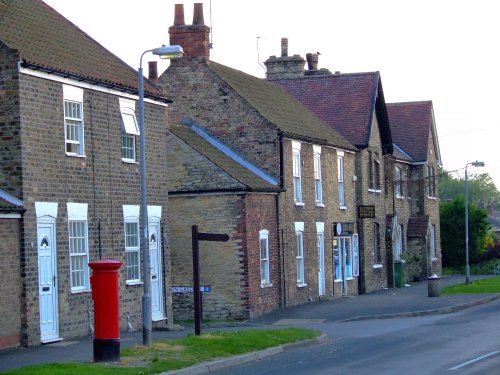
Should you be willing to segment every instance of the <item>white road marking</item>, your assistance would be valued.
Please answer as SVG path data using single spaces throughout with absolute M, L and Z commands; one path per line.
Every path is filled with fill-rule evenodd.
M 484 359 L 495 355 L 499 353 L 500 353 L 499 351 L 495 351 L 482 356 L 481 356 L 466 362 L 449 369 L 447 370 L 453 371 L 451 370 L 456 370 L 463 367 L 476 362 Z

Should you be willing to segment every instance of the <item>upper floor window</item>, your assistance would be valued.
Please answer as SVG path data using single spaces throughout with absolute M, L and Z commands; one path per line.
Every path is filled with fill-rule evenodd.
M 403 196 L 402 189 L 401 177 L 402 173 L 401 168 L 397 167 L 395 169 L 395 193 L 396 197 L 400 198 Z
M 368 189 L 379 192 L 381 191 L 380 166 L 380 161 L 377 154 L 370 151 L 368 153 L 368 161 L 367 165 L 368 173 Z
M 269 286 L 271 283 L 270 276 L 269 253 L 269 230 L 260 230 L 259 233 L 260 260 L 261 280 L 261 286 Z
M 345 202 L 345 196 L 344 175 L 344 153 L 342 152 L 337 152 L 337 164 L 338 186 L 338 192 L 339 206 L 341 207 L 345 207 L 346 203 Z
M 67 203 L 68 219 L 68 229 L 70 264 L 70 286 L 72 292 L 85 291 L 90 290 L 90 284 L 88 264 L 89 259 L 88 238 L 87 209 L 87 204 L 71 203 Z
M 321 170 L 321 147 L 315 145 L 313 146 L 314 152 L 314 169 L 315 191 L 315 199 L 316 205 L 323 205 L 322 179 Z
M 294 195 L 294 200 L 295 204 L 303 204 L 302 196 L 301 175 L 301 153 L 300 155 L 301 147 L 301 142 L 292 141 L 293 163 L 293 173 Z
M 73 86 L 63 85 L 64 107 L 65 148 L 65 150 L 67 155 L 76 156 L 84 156 L 84 129 L 83 106 L 83 90 Z
M 122 143 L 121 147 L 122 153 L 122 160 L 126 162 L 136 162 L 136 147 L 135 136 L 140 134 L 139 128 L 135 114 L 135 101 L 123 98 L 119 98 L 120 110 L 121 117 L 122 137 Z
M 427 182 L 427 186 L 428 196 L 431 197 L 436 197 L 436 181 L 435 170 L 432 166 L 427 166 L 427 177 L 426 175 Z

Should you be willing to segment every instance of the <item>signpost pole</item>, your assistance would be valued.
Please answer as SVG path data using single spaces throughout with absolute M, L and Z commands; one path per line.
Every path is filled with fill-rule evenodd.
M 193 266 L 193 282 L 194 304 L 195 331 L 195 335 L 201 335 L 201 312 L 200 305 L 201 307 L 200 292 L 200 283 L 199 250 L 198 227 L 197 225 L 192 225 L 192 244 Z

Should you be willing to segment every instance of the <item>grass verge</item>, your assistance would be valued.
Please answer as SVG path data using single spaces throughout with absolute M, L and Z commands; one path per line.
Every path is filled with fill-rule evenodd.
M 446 287 L 442 288 L 441 291 L 442 294 L 456 294 L 479 293 L 500 293 L 500 277 L 492 277 L 473 281 L 469 284 L 459 284 Z
M 160 340 L 153 342 L 152 347 L 136 346 L 122 349 L 120 363 L 105 364 L 87 363 L 63 363 L 29 366 L 5 372 L 5 374 L 20 375 L 32 374 L 43 375 L 59 375 L 65 374 L 92 375 L 131 374 L 142 375 L 158 373 L 190 366 L 213 359 L 237 355 L 295 342 L 314 338 L 319 336 L 320 332 L 299 328 L 289 328 L 285 329 L 258 329 L 204 333 L 200 336 L 190 335 L 181 339 L 169 340 Z

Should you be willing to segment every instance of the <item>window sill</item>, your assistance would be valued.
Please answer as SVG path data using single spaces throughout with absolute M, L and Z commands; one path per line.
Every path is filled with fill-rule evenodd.
M 300 283 L 302 284 L 297 284 L 297 288 L 302 288 L 307 287 L 307 284 L 305 283 Z
M 66 154 L 65 152 L 66 156 L 79 158 L 86 158 L 86 155 L 81 155 L 74 153 L 70 153 L 66 152 Z
M 373 269 L 379 269 L 383 268 L 383 265 L 381 264 L 374 264 L 373 267 Z
M 323 207 L 321 208 L 325 207 L 325 204 L 324 203 L 316 203 L 316 207 Z
M 294 202 L 294 205 L 297 206 L 301 207 L 305 206 L 305 203 L 301 202 Z
M 340 205 L 339 208 L 341 210 L 347 210 L 347 206 L 343 205 Z
M 396 198 L 402 200 L 404 200 L 404 196 L 400 196 L 396 195 Z
M 130 286 L 143 285 L 143 282 L 141 281 L 126 281 L 126 286 Z
M 382 190 L 378 189 L 368 189 L 368 192 L 380 194 L 382 193 Z
M 127 159 L 123 159 L 122 157 L 121 161 L 126 164 L 132 164 L 139 165 L 139 162 L 135 161 L 137 160 Z
M 82 289 L 80 290 L 71 290 L 71 292 L 69 292 L 73 295 L 89 293 L 92 291 L 89 289 Z
M 273 286 L 273 284 L 269 282 L 267 283 L 261 283 L 260 287 L 263 289 L 265 288 L 269 288 Z
M 354 280 L 354 277 L 348 277 L 347 276 L 346 281 L 350 281 Z
M 427 198 L 431 200 L 436 200 L 439 198 L 435 197 L 429 196 Z
M 434 261 L 432 262 L 437 261 L 438 261 L 438 258 L 433 257 L 432 259 L 431 257 L 431 261 Z

